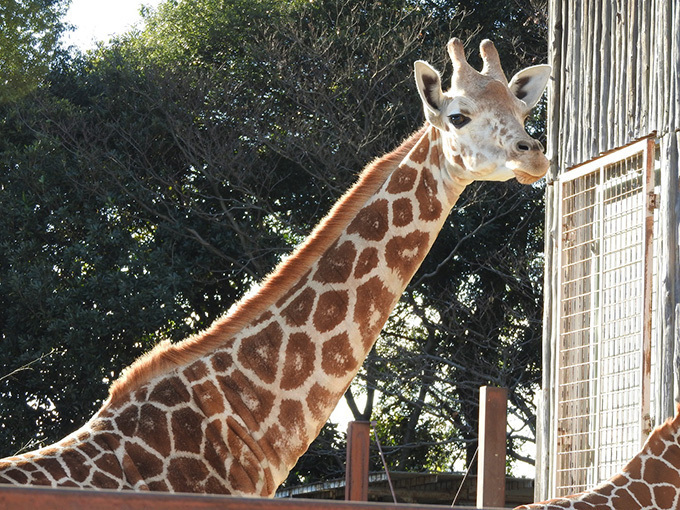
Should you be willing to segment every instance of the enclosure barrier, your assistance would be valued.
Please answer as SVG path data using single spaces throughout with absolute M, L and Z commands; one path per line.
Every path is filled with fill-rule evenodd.
M 71 510 L 89 509 L 104 510 L 141 510 L 162 508 L 166 510 L 317 510 L 430 510 L 460 508 L 451 506 L 390 503 L 368 503 L 368 462 L 370 435 L 370 422 L 351 422 L 348 431 L 346 486 L 345 498 L 349 501 L 282 498 L 273 499 L 236 497 L 220 495 L 202 495 L 166 493 L 16 486 L 0 484 L 0 510 L 10 509 Z M 477 505 L 481 508 L 502 507 L 505 502 L 505 465 L 507 388 L 480 387 L 480 403 Z
M 153 510 L 161 508 L 165 510 L 344 510 L 452 510 L 450 506 L 383 503 L 349 502 L 325 500 L 245 498 L 215 495 L 201 495 L 122 491 L 10 486 L 0 486 L 0 510 L 32 509 L 49 510 Z

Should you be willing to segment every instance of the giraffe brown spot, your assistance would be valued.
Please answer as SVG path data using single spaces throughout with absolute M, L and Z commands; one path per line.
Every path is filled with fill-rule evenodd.
M 341 377 L 354 370 L 358 366 L 358 362 L 354 357 L 352 353 L 352 347 L 349 341 L 348 333 L 344 332 L 333 337 L 324 343 L 322 349 L 322 368 L 326 373 L 336 377 Z
M 276 306 L 280 308 L 307 283 L 311 270 L 310 270 L 295 284 L 276 302 Z
M 392 205 L 393 213 L 393 224 L 398 227 L 404 226 L 410 224 L 413 220 L 413 213 L 412 209 L 411 200 L 407 198 L 402 198 L 394 201 Z
M 282 461 L 279 454 L 283 446 L 283 433 L 279 424 L 273 423 L 267 430 L 261 442 L 263 450 L 267 458 L 273 466 L 278 467 L 282 466 Z
M 164 480 L 160 480 L 156 481 L 148 482 L 148 486 L 150 491 L 168 492 L 171 490 L 170 489 L 167 484 Z
M 632 482 L 628 488 L 628 491 L 633 495 L 634 499 L 641 503 L 642 507 L 652 507 L 652 494 L 649 487 L 646 482 Z
M 229 483 L 234 491 L 249 494 L 253 494 L 256 488 L 253 480 L 257 479 L 257 474 L 256 469 L 253 468 L 252 463 L 249 465 L 242 462 L 238 463 L 233 463 L 230 468 L 228 478 Z
M 216 372 L 220 373 L 225 372 L 231 367 L 233 363 L 233 359 L 231 353 L 226 351 L 215 351 L 210 358 L 211 363 L 212 367 Z
M 284 455 L 282 459 L 286 465 L 292 466 L 303 453 L 306 449 L 308 440 L 304 414 L 302 405 L 300 401 L 289 399 L 285 399 L 280 403 L 279 422 L 282 426 L 286 435 L 287 443 L 287 447 L 283 451 Z
M 70 478 L 78 482 L 83 482 L 88 478 L 91 468 L 91 464 L 86 457 L 76 450 L 74 449 L 68 449 L 62 452 L 61 457 L 69 472 Z
M 426 221 L 432 221 L 437 219 L 441 216 L 443 207 L 437 196 L 438 183 L 437 182 L 429 169 L 424 168 L 421 174 L 421 178 L 415 193 L 417 199 L 419 204 L 419 219 Z
M 612 477 L 609 482 L 613 485 L 612 487 L 612 491 L 616 489 L 618 487 L 622 487 L 628 484 L 629 478 L 628 476 L 623 476 L 619 473 L 618 473 Z
M 396 296 L 385 287 L 380 279 L 377 276 L 370 279 L 365 283 L 360 286 L 357 290 L 356 304 L 354 310 L 354 320 L 358 325 L 366 349 L 370 348 L 391 312 Z
M 197 360 L 189 365 L 183 372 L 184 376 L 189 380 L 199 380 L 205 378 L 208 374 L 208 369 L 205 362 L 201 360 Z
M 119 462 L 115 455 L 110 453 L 107 453 L 98 458 L 94 461 L 94 465 L 102 471 L 120 477 L 122 476 L 122 470 Z
M 148 392 L 148 387 L 144 386 L 135 391 L 134 394 L 134 399 L 138 402 L 146 401 Z
M 257 385 L 242 373 L 237 371 L 230 376 L 217 377 L 222 391 L 230 405 L 235 415 L 240 416 L 243 420 L 245 424 L 251 431 L 255 431 L 259 430 L 261 424 L 269 415 L 273 407 L 274 397 L 273 393 Z
M 200 453 L 200 449 L 203 435 L 202 425 L 203 421 L 203 417 L 192 409 L 187 407 L 173 412 L 171 416 L 171 423 L 172 433 L 176 450 L 196 453 Z
M 96 443 L 92 442 L 83 442 L 79 447 L 79 451 L 87 457 L 93 459 L 99 455 L 100 451 L 96 446 Z
M 410 159 L 418 164 L 422 164 L 427 158 L 429 151 L 430 143 L 429 138 L 425 137 L 415 146 L 410 155 Z
M 309 409 L 313 416 L 318 420 L 325 419 L 328 409 L 334 406 L 336 398 L 335 394 L 317 383 L 315 383 L 311 388 L 307 395 L 306 402 Z
M 150 393 L 149 398 L 151 401 L 155 401 L 170 407 L 189 402 L 191 397 L 183 382 L 176 375 L 159 381 Z
M 219 480 L 213 476 L 209 477 L 204 486 L 203 492 L 210 494 L 230 494 L 229 489 Z
M 153 405 L 149 403 L 141 405 L 139 423 L 137 430 L 137 435 L 150 447 L 157 451 L 160 455 L 164 457 L 169 455 L 171 451 L 171 443 L 168 430 L 166 415 L 164 411 Z
M 202 488 L 204 481 L 209 475 L 209 471 L 203 462 L 198 459 L 183 457 L 174 458 L 170 461 L 167 472 L 167 480 L 175 492 L 203 492 Z
M 629 509 L 636 508 L 640 508 L 640 507 L 630 493 L 626 489 L 620 488 L 614 492 L 611 502 L 614 508 Z
M 396 169 L 393 173 L 386 189 L 389 194 L 397 194 L 409 191 L 414 187 L 418 173 L 416 169 L 404 164 Z
M 582 499 L 583 502 L 588 503 L 594 505 L 605 505 L 608 501 L 608 497 L 602 495 L 595 492 L 591 492 L 585 494 Z
M 656 507 L 660 509 L 669 509 L 674 508 L 675 499 L 677 490 L 675 487 L 665 486 L 654 486 L 653 491 Z
M 641 479 L 650 480 L 662 480 L 676 487 L 680 487 L 680 475 L 677 470 L 670 468 L 669 465 L 660 459 L 656 458 L 646 458 L 644 465 L 644 477 L 640 477 Z
M 9 478 L 9 483 L 28 484 L 29 478 L 23 471 L 13 468 L 3 472 L 4 476 Z
M 356 250 L 352 241 L 346 241 L 338 246 L 336 241 L 321 257 L 318 262 L 318 268 L 314 276 L 314 280 L 323 283 L 344 283 L 350 277 L 356 255 Z
M 76 438 L 78 443 L 82 443 L 88 441 L 91 435 L 89 431 L 84 431 L 80 433 L 76 436 Z
M 119 481 L 111 477 L 106 474 L 96 470 L 92 477 L 92 485 L 95 487 L 105 489 L 115 489 L 119 488 Z
M 113 434 L 104 433 L 100 434 L 96 434 L 92 440 L 99 445 L 102 449 L 107 451 L 117 449 L 120 444 L 120 436 Z
M 115 421 L 119 431 L 126 436 L 131 436 L 135 433 L 137 426 L 139 411 L 138 407 L 135 405 L 130 405 L 121 412 L 115 419 Z
M 388 266 L 399 274 L 403 281 L 408 281 L 412 277 L 427 253 L 429 246 L 429 235 L 427 232 L 415 231 L 405 236 L 396 236 L 388 241 L 385 250 L 385 258 Z
M 359 257 L 355 268 L 354 275 L 355 279 L 360 279 L 374 269 L 379 264 L 378 251 L 375 247 L 370 247 L 363 250 Z
M 302 439 L 306 432 L 305 422 L 303 408 L 300 401 L 291 399 L 283 399 L 280 405 L 279 416 L 279 422 L 285 431 L 297 438 Z
M 154 454 L 138 444 L 128 442 L 125 446 L 125 451 L 128 458 L 126 462 L 131 463 L 142 478 L 149 478 L 161 474 L 163 470 L 163 461 Z M 126 465 L 126 473 L 129 472 L 130 467 Z
M 221 413 L 225 410 L 224 401 L 222 396 L 215 384 L 210 380 L 208 380 L 203 383 L 191 386 L 194 394 L 194 399 L 206 416 L 212 416 Z
M 625 467 L 625 471 L 629 477 L 635 479 L 639 479 L 642 477 L 641 473 L 642 465 L 640 456 L 635 456 Z
M 316 292 L 311 288 L 308 287 L 301 292 L 296 298 L 292 300 L 288 306 L 282 310 L 281 314 L 284 318 L 289 326 L 303 326 L 307 321 L 313 307 L 316 296 Z
M 343 290 L 331 290 L 320 295 L 314 315 L 313 322 L 316 330 L 322 333 L 330 331 L 343 321 L 347 315 L 349 297 L 347 291 Z
M 243 473 L 250 472 L 253 476 L 249 480 L 257 480 L 259 475 L 259 467 L 264 459 L 260 444 L 255 442 L 252 437 L 249 430 L 245 428 L 234 419 L 228 416 L 227 421 L 227 427 L 228 431 L 227 438 L 230 450 L 233 453 L 233 457 L 240 460 L 231 464 L 229 479 L 231 479 L 231 470 L 236 466 Z
M 203 456 L 213 469 L 224 479 L 227 477 L 226 465 L 227 459 L 230 455 L 229 452 L 220 435 L 216 433 L 215 429 L 209 427 L 207 430 L 208 434 L 204 441 Z
M 429 163 L 433 166 L 439 168 L 442 162 L 442 160 L 441 153 L 439 148 L 440 147 L 435 144 L 431 146 L 430 157 L 430 159 Z
M 245 432 L 242 426 L 235 421 L 232 417 L 228 417 L 226 422 L 227 424 L 227 432 L 226 436 L 227 440 L 227 444 L 233 458 L 240 458 L 244 445 L 242 436 Z
M 238 358 L 242 366 L 253 371 L 259 379 L 268 384 L 274 382 L 277 373 L 277 369 L 279 362 L 279 353 L 283 338 L 283 333 L 281 328 L 277 322 L 272 323 L 257 333 L 242 340 L 238 353 Z
M 291 390 L 300 387 L 313 373 L 316 354 L 315 353 L 315 347 L 310 337 L 304 333 L 294 333 L 289 336 L 286 348 L 285 359 L 281 383 L 281 388 L 285 390 Z
M 389 228 L 388 219 L 388 202 L 384 199 L 378 199 L 361 209 L 357 215 L 352 221 L 348 227 L 347 232 L 350 234 L 358 234 L 363 238 L 367 240 L 376 241 L 382 240 Z
M 31 483 L 33 485 L 51 485 L 52 482 L 50 481 L 44 473 L 40 472 L 36 472 L 32 474 L 32 478 Z M 53 475 L 54 477 L 54 475 L 53 471 L 49 473 Z

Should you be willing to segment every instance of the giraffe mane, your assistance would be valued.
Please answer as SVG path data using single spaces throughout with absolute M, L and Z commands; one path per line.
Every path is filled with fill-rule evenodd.
M 217 319 L 205 330 L 175 344 L 165 340 L 132 363 L 110 387 L 108 403 L 115 404 L 126 400 L 128 394 L 161 374 L 190 363 L 225 344 L 238 332 L 254 321 L 301 279 L 309 266 L 327 250 L 356 215 L 368 198 L 374 194 L 428 129 L 427 124 L 403 141 L 396 149 L 376 159 L 364 168 L 357 181 L 331 209 L 315 228 L 306 240 L 301 244 L 266 277 L 255 293 L 242 299 L 225 315 Z

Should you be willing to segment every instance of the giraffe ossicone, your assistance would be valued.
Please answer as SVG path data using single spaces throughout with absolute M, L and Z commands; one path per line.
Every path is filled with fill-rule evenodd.
M 442 92 L 440 75 L 425 62 L 415 63 L 416 84 L 428 122 L 398 147 L 366 167 L 359 178 L 310 235 L 255 291 L 203 332 L 177 344 L 162 343 L 130 366 L 112 386 L 107 400 L 86 425 L 52 446 L 0 461 L 0 483 L 272 496 L 302 453 L 314 439 L 351 382 L 408 282 L 420 265 L 464 187 L 474 180 L 506 180 L 513 177 L 526 184 L 543 177 L 549 164 L 540 145 L 523 128 L 525 117 L 543 93 L 550 71 L 548 66 L 529 67 L 507 82 L 492 42 L 484 41 L 481 46 L 484 68 L 480 74 L 466 63 L 462 42 L 455 38 L 447 45 L 454 65 L 451 89 Z
M 664 424 L 654 429 L 640 451 L 622 470 L 607 481 L 590 490 L 578 494 L 517 507 L 515 510 L 644 510 L 674 510 L 680 508 L 680 404 L 678 404 L 675 417 L 667 420 Z

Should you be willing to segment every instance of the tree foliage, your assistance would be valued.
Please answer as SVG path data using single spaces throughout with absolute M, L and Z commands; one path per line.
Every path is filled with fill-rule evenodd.
M 422 114 L 411 71 L 413 61 L 421 57 L 446 70 L 445 42 L 455 34 L 475 47 L 482 36 L 495 39 L 508 73 L 541 61 L 542 11 L 527 0 L 502 7 L 493 2 L 339 1 L 290 2 L 225 0 L 169 1 L 146 13 L 146 28 L 87 54 L 60 54 L 51 59 L 49 79 L 32 93 L 0 106 L 0 220 L 7 235 L 0 240 L 0 456 L 58 439 L 85 422 L 106 396 L 107 385 L 135 358 L 163 338 L 178 340 L 210 323 L 240 297 L 310 230 L 370 160 L 382 154 L 422 124 Z M 393 469 L 450 469 L 461 455 L 470 459 L 475 446 L 477 391 L 481 384 L 509 386 L 512 411 L 527 428 L 511 435 L 511 455 L 522 457 L 514 448 L 533 427 L 531 395 L 539 377 L 541 236 L 541 188 L 487 183 L 467 189 L 426 261 L 408 289 L 347 398 L 357 418 L 376 418 Z M 342 436 L 328 426 L 291 475 L 288 484 L 340 474 Z M 368 396 L 366 409 L 358 409 L 353 397 L 360 392 Z
M 59 37 L 66 27 L 61 21 L 70 0 L 1 0 L 0 5 L 0 104 L 18 97 L 36 87 L 47 73 L 48 67 L 57 49 Z

